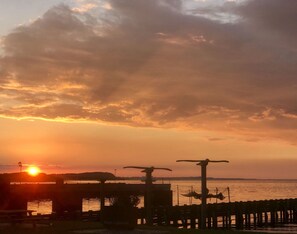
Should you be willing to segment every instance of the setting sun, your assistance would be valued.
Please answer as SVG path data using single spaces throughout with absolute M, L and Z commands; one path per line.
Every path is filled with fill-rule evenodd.
M 40 169 L 38 167 L 34 166 L 30 166 L 27 170 L 28 174 L 32 176 L 36 176 L 40 173 Z

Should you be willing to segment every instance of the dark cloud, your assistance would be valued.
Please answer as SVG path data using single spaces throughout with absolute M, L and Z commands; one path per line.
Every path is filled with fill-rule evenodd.
M 266 0 L 252 0 L 247 2 L 238 8 L 238 12 L 243 19 L 254 25 L 254 26 L 266 31 L 272 30 L 276 33 L 281 34 L 290 38 L 297 35 L 296 29 L 297 14 L 296 16 L 297 6 L 297 2 L 290 0 L 270 0 L 269 2 Z
M 259 139 L 259 137 L 271 137 L 296 142 L 297 114 L 297 83 L 296 79 L 297 69 L 296 38 L 296 5 L 295 1 L 271 0 L 247 1 L 241 4 L 230 3 L 214 9 L 200 9 L 198 14 L 187 14 L 183 9 L 182 1 L 140 0 L 110 0 L 112 9 L 105 13 L 97 16 L 74 12 L 65 5 L 56 6 L 30 25 L 18 27 L 2 40 L 4 55 L 0 60 L 0 87 L 3 103 L 0 107 L 1 115 L 17 117 L 29 117 L 81 119 L 103 122 L 110 122 L 135 126 L 176 127 L 232 132 L 246 136 L 246 139 Z M 210 16 L 223 13 L 237 15 L 238 21 L 226 23 Z M 210 17 L 202 15 L 203 11 Z

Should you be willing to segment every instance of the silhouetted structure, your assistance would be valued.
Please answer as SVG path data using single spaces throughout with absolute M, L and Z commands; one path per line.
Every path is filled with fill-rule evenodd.
M 221 228 L 228 229 L 234 228 L 239 229 L 255 229 L 259 227 L 275 227 L 286 224 L 297 224 L 297 199 L 283 199 L 279 200 L 271 200 L 253 201 L 241 202 L 221 203 L 207 204 L 206 207 L 205 220 L 206 228 L 211 229 Z M 201 228 L 201 205 L 183 205 L 185 206 L 158 207 L 153 215 L 158 218 L 154 219 L 154 224 L 159 225 L 166 225 L 164 226 L 172 225 L 177 227 L 197 229 L 195 228 Z
M 50 175 L 40 174 L 39 176 L 33 177 L 29 177 L 26 173 L 22 174 L 24 181 L 28 180 L 35 183 L 9 183 L 12 181 L 19 181 L 20 172 L 12 174 L 4 174 L 0 175 L 0 209 L 5 210 L 27 209 L 27 201 L 47 199 L 52 200 L 52 207 L 53 211 L 57 216 L 61 216 L 65 214 L 77 214 L 82 212 L 82 200 L 85 198 L 100 198 L 102 203 L 104 204 L 104 197 L 118 197 L 124 194 L 127 195 L 146 196 L 147 192 L 147 186 L 143 184 L 105 183 L 108 178 L 114 178 L 113 174 L 87 173 L 82 173 L 80 177 L 76 174 Z M 158 196 L 154 197 L 154 204 L 159 205 L 172 205 L 172 193 L 170 189 L 170 185 L 152 185 L 152 190 L 157 192 Z M 98 181 L 102 183 L 92 183 L 88 184 L 84 183 L 74 184 L 68 184 L 64 182 L 64 178 L 89 180 L 91 176 L 92 178 Z M 37 182 L 52 182 L 50 183 L 36 183 Z M 103 204 L 100 209 L 104 208 Z
M 204 160 L 177 160 L 177 162 L 193 162 L 197 164 L 195 165 L 200 165 L 201 167 L 201 223 L 200 228 L 202 229 L 206 228 L 206 218 L 205 213 L 206 215 L 206 201 L 208 193 L 207 184 L 207 180 L 206 169 L 209 162 L 218 163 L 224 162 L 227 163 L 230 161 L 224 160 L 212 160 L 206 159 Z
M 163 170 L 172 171 L 172 170 L 168 168 L 153 167 L 148 167 L 130 166 L 126 166 L 125 169 L 129 168 L 130 169 L 139 169 L 143 171 L 140 171 L 145 173 L 145 174 L 146 194 L 144 204 L 145 204 L 146 216 L 146 223 L 149 225 L 153 224 L 152 223 L 152 187 L 153 181 L 152 172 L 155 170 Z
M 10 183 L 9 181 L 4 179 L 0 177 L 0 210 L 5 210 L 10 208 L 9 200 L 10 196 Z
M 297 199 L 272 200 L 245 202 L 235 202 L 210 204 L 206 204 L 205 213 L 202 212 L 202 205 L 180 206 L 172 206 L 172 192 L 169 184 L 150 184 L 151 190 L 153 195 L 152 200 L 152 204 L 151 217 L 155 217 L 150 222 L 155 225 L 172 225 L 177 227 L 190 228 L 226 228 L 247 229 L 266 226 L 276 226 L 280 224 L 297 224 Z M 25 183 L 11 183 L 3 178 L 5 177 L 0 176 L 0 210 L 27 210 L 27 201 L 49 199 L 53 201 L 53 212 L 59 217 L 66 215 L 69 217 L 81 217 L 82 198 L 96 198 L 100 197 L 102 192 L 100 184 L 66 184 L 63 179 L 59 179 L 54 183 L 49 184 Z M 107 197 L 117 197 L 126 204 L 125 198 L 132 196 L 147 196 L 147 184 L 104 183 L 104 195 Z M 135 217 L 143 223 L 147 218 L 147 210 L 143 208 L 137 209 L 136 210 Z M 97 221 L 100 212 L 95 212 Z M 205 222 L 203 226 L 203 219 Z

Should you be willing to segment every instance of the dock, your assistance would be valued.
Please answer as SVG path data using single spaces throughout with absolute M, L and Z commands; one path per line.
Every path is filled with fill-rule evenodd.
M 78 184 L 65 183 L 61 180 L 56 183 L 0 183 L 0 210 L 7 210 L 11 209 L 15 210 L 20 209 L 26 209 L 28 201 L 48 199 L 52 201 L 52 212 L 59 216 L 65 213 L 82 213 L 82 205 L 83 199 L 96 198 L 100 199 L 101 207 L 105 205 L 104 201 L 107 198 L 118 196 L 128 195 L 143 196 L 145 202 L 147 197 L 147 188 L 145 184 L 108 183 L 76 183 Z M 170 184 L 154 184 L 151 189 L 154 194 L 152 202 L 152 206 L 172 206 L 172 192 L 170 188 Z
M 297 224 L 297 199 L 281 199 L 279 200 L 271 200 L 255 201 L 239 202 L 221 203 L 207 204 L 206 209 L 206 228 L 211 229 L 223 228 L 224 229 L 251 229 L 259 227 L 273 227 L 286 224 Z M 183 206 L 159 207 L 154 209 L 154 224 L 159 225 L 172 226 L 195 229 L 201 227 L 200 219 L 201 217 L 201 205 L 185 205 Z
M 137 208 L 137 223 L 145 223 L 149 222 L 154 225 L 163 226 L 174 226 L 180 228 L 205 229 L 215 229 L 219 228 L 228 229 L 251 229 L 259 227 L 272 227 L 285 224 L 297 224 L 297 198 L 293 199 L 268 200 L 239 202 L 220 203 L 206 204 L 205 222 L 202 226 L 201 209 L 201 205 L 194 205 L 172 206 L 172 192 L 170 184 L 152 184 L 148 191 L 147 184 L 102 183 L 68 184 L 63 181 L 48 184 L 40 183 L 0 183 L 0 210 L 26 210 L 28 201 L 48 199 L 52 201 L 52 211 L 56 217 L 62 217 L 66 214 L 77 214 L 71 217 L 79 218 L 87 216 L 82 212 L 82 200 L 86 198 L 98 198 L 101 204 L 101 208 L 105 206 L 104 202 L 106 198 L 117 196 L 123 196 L 132 195 L 144 197 L 144 202 L 145 208 Z M 149 192 L 150 192 L 150 219 L 147 218 L 148 208 L 146 201 Z M 96 216 L 98 221 L 103 218 L 100 211 L 93 212 L 92 217 Z

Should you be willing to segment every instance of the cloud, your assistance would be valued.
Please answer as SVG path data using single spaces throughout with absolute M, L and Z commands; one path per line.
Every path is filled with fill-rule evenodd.
M 72 119 L 121 124 L 133 126 L 168 127 L 227 132 L 243 136 L 247 139 L 270 138 L 281 139 L 293 143 L 297 140 L 296 131 L 297 125 L 296 116 L 297 84 L 296 80 L 297 68 L 296 39 L 296 21 L 288 19 L 296 17 L 292 13 L 296 8 L 294 1 L 273 0 L 263 1 L 229 2 L 228 7 L 222 6 L 212 9 L 213 13 L 235 14 L 239 20 L 228 23 L 200 15 L 190 14 L 184 11 L 182 1 L 111 0 L 106 2 L 109 7 L 104 14 L 95 15 L 87 12 L 77 12 L 62 4 L 50 9 L 39 19 L 26 26 L 19 27 L 2 39 L 2 47 L 4 54 L 0 60 L 0 87 L 2 103 L 0 110 L 0 115 L 20 118 L 31 117 L 54 119 Z
M 87 12 L 93 9 L 98 7 L 98 5 L 93 3 L 86 3 L 79 7 L 74 7 L 72 10 L 75 12 L 81 12 L 79 13 Z
M 296 11 L 297 9 L 297 2 L 288 0 L 283 1 L 277 0 L 273 0 L 269 1 L 269 3 L 265 0 L 251 0 L 240 6 L 237 10 L 244 20 L 251 24 L 256 28 L 260 28 L 266 32 L 269 31 L 273 32 L 277 34 L 281 34 L 281 36 L 285 36 L 293 40 L 297 33 L 295 29 L 295 23 L 297 19 Z

